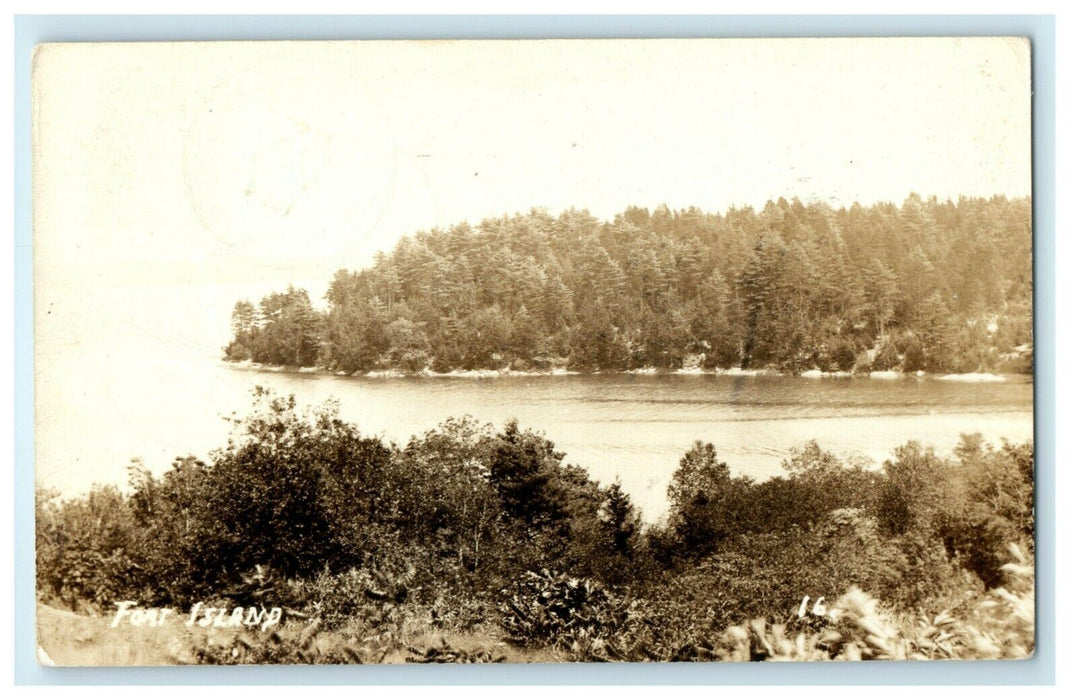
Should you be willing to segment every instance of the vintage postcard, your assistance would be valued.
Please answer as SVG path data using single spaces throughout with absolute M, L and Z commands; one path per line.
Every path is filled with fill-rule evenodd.
M 40 44 L 32 59 L 37 660 L 46 665 L 301 664 L 1021 659 L 1035 652 L 1030 45 L 1025 38 L 933 38 L 126 43 Z

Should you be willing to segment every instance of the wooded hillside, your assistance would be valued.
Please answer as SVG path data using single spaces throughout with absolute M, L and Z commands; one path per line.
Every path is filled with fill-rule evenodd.
M 236 305 L 226 358 L 354 372 L 375 370 L 544 369 L 560 365 L 589 370 L 701 367 L 773 368 L 782 370 L 1031 371 L 1032 282 L 1031 200 L 998 198 L 939 202 L 911 194 L 900 207 L 887 203 L 841 209 L 780 199 L 761 209 L 731 209 L 724 214 L 631 207 L 606 223 L 575 209 L 553 216 L 542 210 L 408 236 L 366 270 L 337 272 L 327 294 L 328 312 L 315 311 L 305 290 L 292 289 L 265 297 L 258 307 L 245 301 Z

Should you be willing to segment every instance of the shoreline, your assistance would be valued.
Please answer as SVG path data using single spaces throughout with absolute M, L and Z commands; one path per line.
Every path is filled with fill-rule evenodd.
M 476 370 L 457 370 L 441 373 L 426 369 L 411 373 L 396 369 L 349 372 L 331 370 L 319 367 L 300 367 L 266 364 L 249 361 L 234 361 L 221 359 L 220 363 L 231 369 L 245 371 L 377 379 L 421 378 L 450 379 L 476 379 L 600 375 L 617 376 L 621 375 L 714 376 L 747 377 L 765 376 L 772 377 L 784 376 L 811 379 L 850 378 L 865 378 L 890 381 L 912 378 L 952 382 L 979 383 L 995 383 L 1008 381 L 1012 377 L 1033 376 L 1021 374 L 1002 374 L 986 372 L 950 373 L 903 372 L 894 370 L 865 372 L 808 370 L 797 373 L 772 369 L 757 369 L 723 368 L 707 369 L 700 368 L 664 369 L 649 367 L 627 370 L 611 370 L 583 371 L 560 368 L 545 370 L 513 370 L 508 368 Z

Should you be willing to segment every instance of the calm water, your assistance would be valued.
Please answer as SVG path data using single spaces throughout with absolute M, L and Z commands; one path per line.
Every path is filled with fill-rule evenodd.
M 128 459 L 139 455 L 153 471 L 163 471 L 177 454 L 203 455 L 225 442 L 229 427 L 221 417 L 235 411 L 243 415 L 250 403 L 250 390 L 258 383 L 296 396 L 301 404 L 315 404 L 331 398 L 339 399 L 342 415 L 365 431 L 398 442 L 437 426 L 444 418 L 466 414 L 498 425 L 515 416 L 523 426 L 541 429 L 574 462 L 605 484 L 618 477 L 649 519 L 659 518 L 665 507 L 665 489 L 680 457 L 696 439 L 711 441 L 735 472 L 761 477 L 779 474 L 789 448 L 811 439 L 838 453 L 858 453 L 878 462 L 911 438 L 950 451 L 963 432 L 981 432 L 990 440 L 1022 441 L 1032 436 L 1032 384 L 1028 377 L 1012 377 L 1001 383 L 959 383 L 930 377 L 894 379 L 631 375 L 587 375 L 544 377 L 372 379 L 253 371 L 233 368 L 205 353 L 194 359 L 180 347 L 172 358 L 158 346 L 152 356 L 124 352 L 124 363 L 92 362 L 109 370 L 79 374 L 77 356 L 48 364 L 37 389 L 65 397 L 38 410 L 38 480 L 74 494 L 97 482 L 123 483 Z

